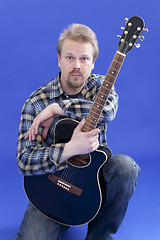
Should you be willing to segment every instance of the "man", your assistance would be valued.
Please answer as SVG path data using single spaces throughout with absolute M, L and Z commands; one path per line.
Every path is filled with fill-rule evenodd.
M 57 77 L 30 95 L 23 107 L 22 112 L 18 138 L 17 157 L 18 167 L 23 175 L 34 175 L 47 173 L 57 171 L 60 167 L 64 166 L 67 159 L 75 155 L 91 153 L 100 147 L 105 147 L 107 144 L 106 136 L 107 124 L 114 119 L 117 111 L 118 101 L 118 97 L 113 86 L 98 123 L 97 128 L 91 131 L 83 132 L 81 130 L 94 101 L 96 95 L 99 90 L 104 78 L 105 77 L 97 74 L 90 75 L 99 53 L 97 39 L 95 34 L 89 27 L 79 24 L 73 24 L 60 35 L 57 46 L 58 58 L 58 64 L 60 71 Z M 116 233 L 124 217 L 128 204 L 130 198 L 134 192 L 140 170 L 138 165 L 129 156 L 118 154 L 110 157 L 103 166 L 103 185 L 107 186 L 108 195 L 99 212 L 93 220 L 89 222 L 86 240 L 108 240 L 113 239 L 110 234 Z M 16 239 L 25 240 L 60 240 L 68 227 L 53 221 L 44 216 L 35 209 L 30 203 L 23 218 L 19 233 L 16 235 Z M 81 121 L 75 129 L 71 138 L 67 143 L 54 143 L 54 126 L 60 119 L 66 117 Z

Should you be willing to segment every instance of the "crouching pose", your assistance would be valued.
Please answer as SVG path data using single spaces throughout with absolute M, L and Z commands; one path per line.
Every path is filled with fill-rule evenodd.
M 60 36 L 57 44 L 58 64 L 60 71 L 54 79 L 31 94 L 23 106 L 20 124 L 17 151 L 17 161 L 20 172 L 25 176 L 38 175 L 42 175 L 48 173 L 54 173 L 66 167 L 66 161 L 74 156 L 90 154 L 98 149 L 104 149 L 107 145 L 106 133 L 107 129 L 107 124 L 115 118 L 118 106 L 118 96 L 113 85 L 107 100 L 97 124 L 96 128 L 88 131 L 83 131 L 86 119 L 104 79 L 104 76 L 97 74 L 91 74 L 99 52 L 97 39 L 95 34 L 89 27 L 79 24 L 72 24 L 69 28 L 63 31 Z M 94 218 L 88 224 L 88 231 L 85 240 L 112 240 L 111 234 L 116 233 L 122 222 L 128 205 L 129 200 L 134 192 L 140 170 L 139 166 L 135 162 L 130 156 L 119 154 L 111 155 L 106 152 L 106 156 L 107 160 L 100 169 L 100 182 L 102 194 L 102 203 L 100 209 Z M 22 222 L 19 233 L 15 235 L 17 240 L 60 240 L 69 226 L 65 224 L 61 224 L 57 221 L 53 221 L 36 209 L 33 205 L 29 203 Z M 65 118 L 73 119 L 78 122 L 70 138 L 67 142 L 55 142 L 55 126 L 60 120 Z M 65 209 L 60 210 L 65 214 Z M 96 200 L 92 199 L 93 203 Z

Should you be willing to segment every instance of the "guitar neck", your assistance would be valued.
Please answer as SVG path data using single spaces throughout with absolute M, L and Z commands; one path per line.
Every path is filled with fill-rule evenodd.
M 105 105 L 111 90 L 114 84 L 119 72 L 126 55 L 121 53 L 122 52 L 117 51 L 110 66 L 108 71 L 106 75 L 99 91 L 97 95 L 90 111 L 83 127 L 82 130 L 84 132 L 90 131 L 96 128 L 98 121 Z

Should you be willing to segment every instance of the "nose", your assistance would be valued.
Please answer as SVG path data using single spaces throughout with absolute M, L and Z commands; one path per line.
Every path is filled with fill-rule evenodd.
M 74 69 L 80 69 L 81 67 L 80 60 L 78 59 L 76 59 L 74 63 Z

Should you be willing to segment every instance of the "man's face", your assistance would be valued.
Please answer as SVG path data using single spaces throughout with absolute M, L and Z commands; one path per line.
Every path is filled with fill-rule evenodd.
M 58 66 L 60 67 L 61 71 L 61 82 L 63 90 L 68 94 L 72 95 L 77 93 L 80 92 L 89 76 L 90 76 L 91 72 L 94 67 L 93 52 L 93 47 L 91 43 L 90 42 L 76 41 L 68 39 L 65 39 L 62 45 L 62 47 L 61 56 L 58 55 Z

